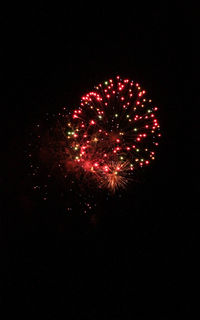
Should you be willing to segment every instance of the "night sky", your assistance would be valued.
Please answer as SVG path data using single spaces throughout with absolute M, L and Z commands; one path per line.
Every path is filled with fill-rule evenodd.
M 39 314 L 45 319 L 58 319 L 62 316 L 69 319 L 132 319 L 147 314 L 157 314 L 163 319 L 191 311 L 196 303 L 191 293 L 195 291 L 198 254 L 197 245 L 198 215 L 199 209 L 192 197 L 197 198 L 199 190 L 196 186 L 195 165 L 191 167 L 185 159 L 190 156 L 190 150 L 196 147 L 196 140 L 191 141 L 184 122 L 188 114 L 188 101 L 186 97 L 188 85 L 187 70 L 188 30 L 192 22 L 186 8 L 179 5 L 170 6 L 165 1 L 156 5 L 115 3 L 111 5 L 95 2 L 90 6 L 82 2 L 63 6 L 41 4 L 37 6 L 17 5 L 5 8 L 1 12 L 2 29 L 1 48 L 1 75 L 3 82 L 1 100 L 1 185 L 2 205 L 0 219 L 2 269 L 1 294 L 1 311 L 35 319 Z M 159 108 L 159 117 L 162 133 L 162 137 L 157 158 L 153 165 L 146 169 L 134 186 L 130 186 L 120 199 L 113 197 L 107 202 L 97 197 L 98 208 L 94 216 L 80 215 L 78 211 L 68 216 L 56 194 L 47 202 L 36 200 L 31 191 L 31 183 L 25 155 L 31 126 L 46 112 L 52 113 L 66 105 L 74 106 L 78 104 L 82 95 L 92 89 L 94 85 L 118 74 L 140 82 L 147 90 Z

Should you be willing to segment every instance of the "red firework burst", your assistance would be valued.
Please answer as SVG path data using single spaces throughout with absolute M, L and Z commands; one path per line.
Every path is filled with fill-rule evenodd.
M 146 91 L 142 89 L 140 85 L 128 79 L 123 79 L 118 76 L 114 79 L 110 79 L 101 84 L 97 85 L 94 90 L 83 96 L 79 107 L 75 109 L 69 114 L 64 107 L 64 113 L 59 114 L 59 124 L 62 129 L 63 139 L 65 147 L 61 158 L 64 165 L 64 170 L 78 173 L 90 180 L 94 181 L 97 187 L 102 188 L 106 188 L 113 192 L 120 188 L 124 188 L 129 180 L 136 170 L 149 165 L 151 161 L 155 159 L 156 149 L 158 145 L 158 138 L 161 136 L 159 123 L 156 117 L 157 107 L 153 106 L 152 100 L 146 95 Z

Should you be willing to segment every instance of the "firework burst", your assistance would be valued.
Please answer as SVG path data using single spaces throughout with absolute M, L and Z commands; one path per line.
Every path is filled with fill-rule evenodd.
M 158 108 L 153 106 L 152 100 L 147 97 L 146 91 L 142 89 L 140 85 L 128 79 L 123 79 L 118 76 L 114 79 L 111 79 L 103 83 L 98 85 L 90 92 L 82 97 L 80 106 L 73 110 L 72 114 L 60 114 L 60 122 L 66 141 L 66 165 L 68 164 L 68 160 L 72 161 L 77 170 L 81 171 L 94 180 L 97 186 L 107 188 L 113 192 L 126 185 L 135 171 L 139 168 L 149 165 L 150 161 L 155 160 L 155 150 L 158 145 L 158 138 L 161 136 L 160 131 L 160 126 L 155 115 Z
M 92 91 L 83 96 L 78 107 L 73 109 L 65 107 L 56 115 L 47 115 L 45 125 L 36 125 L 36 132 L 32 136 L 31 151 L 29 155 L 30 163 L 34 176 L 42 176 L 45 183 L 36 182 L 34 188 L 44 194 L 43 198 L 47 200 L 48 185 L 53 177 L 57 182 L 55 190 L 62 190 L 61 194 L 66 194 L 67 201 L 78 193 L 80 199 L 75 201 L 79 201 L 84 208 L 84 212 L 91 208 L 91 202 L 95 203 L 94 190 L 107 190 L 113 194 L 122 189 L 126 188 L 130 181 L 135 180 L 136 174 L 140 169 L 148 166 L 156 158 L 158 142 L 161 135 L 159 122 L 156 116 L 158 108 L 154 105 L 144 89 L 137 83 L 128 79 L 123 79 L 118 76 L 94 87 Z M 48 182 L 44 179 L 47 174 Z

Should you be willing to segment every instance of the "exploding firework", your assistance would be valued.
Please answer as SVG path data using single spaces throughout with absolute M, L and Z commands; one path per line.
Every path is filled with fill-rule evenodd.
M 159 137 L 161 136 L 159 123 L 156 116 L 157 108 L 140 85 L 128 79 L 123 79 L 118 76 L 94 87 L 92 91 L 83 96 L 78 107 L 71 109 L 64 107 L 60 113 L 53 120 L 47 134 L 41 133 L 37 135 L 40 139 L 38 146 L 38 157 L 45 168 L 49 169 L 49 175 L 59 176 L 60 182 L 62 178 L 66 187 L 72 184 L 76 180 L 82 189 L 89 185 L 93 191 L 94 188 L 108 190 L 114 193 L 119 189 L 125 188 L 130 181 L 134 180 L 134 176 L 138 170 L 147 166 L 155 159 Z
M 93 179 L 99 188 L 106 188 L 114 192 L 119 188 L 124 188 L 137 169 L 149 165 L 151 161 L 155 159 L 155 150 L 158 145 L 158 139 L 161 135 L 160 132 L 160 126 L 156 118 L 155 114 L 158 108 L 153 106 L 152 100 L 146 97 L 146 91 L 142 89 L 140 85 L 128 79 L 121 79 L 118 75 L 116 79 L 111 79 L 95 87 L 94 90 L 83 96 L 79 107 L 73 111 L 71 115 L 60 115 L 64 135 L 66 139 L 66 164 L 73 163 L 74 171 L 79 171 L 89 179 Z

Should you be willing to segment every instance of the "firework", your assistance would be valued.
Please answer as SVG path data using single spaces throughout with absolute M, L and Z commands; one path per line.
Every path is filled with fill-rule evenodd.
M 95 191 L 105 190 L 113 194 L 120 190 L 125 189 L 130 182 L 136 180 L 136 175 L 139 170 L 148 166 L 156 158 L 158 142 L 161 135 L 159 123 L 156 114 L 158 109 L 140 85 L 128 79 L 123 79 L 118 76 L 94 87 L 92 91 L 83 96 L 78 107 L 70 108 L 65 107 L 57 114 L 46 114 L 46 119 L 35 126 L 30 145 L 29 159 L 35 181 L 34 188 L 40 192 L 44 200 L 48 199 L 48 194 L 62 194 L 62 199 L 66 199 L 67 206 L 69 211 L 78 204 L 82 206 L 84 214 L 96 205 Z
M 118 76 L 114 79 L 110 79 L 101 84 L 97 85 L 92 91 L 84 95 L 81 100 L 80 106 L 69 115 L 65 109 L 66 113 L 60 113 L 60 126 L 62 130 L 66 145 L 64 158 L 66 171 L 70 166 L 75 171 L 80 173 L 88 180 L 93 180 L 98 188 L 106 188 L 114 192 L 119 188 L 124 188 L 137 169 L 147 166 L 155 159 L 156 151 L 158 144 L 158 138 L 161 136 L 160 131 L 160 126 L 155 114 L 158 108 L 153 106 L 152 100 L 147 97 L 146 91 L 142 89 L 140 85 L 128 79 L 123 79 Z

